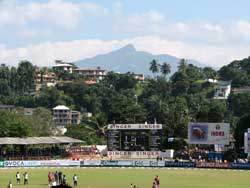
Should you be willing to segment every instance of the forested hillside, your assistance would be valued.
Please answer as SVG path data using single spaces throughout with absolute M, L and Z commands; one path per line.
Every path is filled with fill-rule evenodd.
M 123 74 L 108 72 L 105 79 L 93 85 L 86 85 L 83 78 L 77 76 L 64 74 L 64 79 L 72 81 L 58 84 L 54 87 L 42 87 L 39 92 L 34 92 L 35 84 L 35 67 L 29 62 L 25 61 L 21 62 L 17 68 L 1 65 L 0 70 L 0 104 L 16 105 L 20 110 L 0 113 L 0 137 L 5 136 L 17 136 L 48 135 L 52 134 L 54 126 L 50 112 L 51 109 L 57 105 L 66 105 L 72 109 L 84 112 L 91 112 L 94 116 L 90 118 L 83 118 L 81 124 L 68 127 L 67 135 L 85 140 L 89 144 L 96 144 L 105 143 L 106 129 L 107 124 L 112 123 L 142 123 L 146 122 L 151 123 L 157 122 L 163 124 L 164 128 L 164 148 L 168 147 L 167 138 L 171 137 L 178 138 L 179 142 L 184 142 L 187 137 L 187 125 L 189 121 L 212 122 L 229 122 L 231 125 L 231 133 L 237 141 L 239 147 L 243 145 L 243 132 L 250 127 L 250 92 L 246 91 L 237 93 L 231 92 L 230 96 L 228 100 L 219 100 L 213 99 L 216 83 L 211 83 L 206 80 L 210 78 L 224 80 L 231 80 L 233 88 L 237 88 L 249 86 L 250 74 L 250 57 L 239 61 L 235 61 L 217 71 L 208 67 L 200 68 L 181 60 L 177 70 L 169 79 L 170 67 L 167 63 L 160 63 L 152 60 L 150 68 L 154 76 L 146 78 L 144 82 L 137 81 L 131 73 Z M 34 108 L 38 108 L 33 118 L 23 116 L 21 112 L 23 107 Z

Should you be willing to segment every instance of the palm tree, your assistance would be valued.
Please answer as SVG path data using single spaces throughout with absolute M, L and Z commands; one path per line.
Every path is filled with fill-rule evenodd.
M 181 59 L 179 63 L 178 69 L 180 70 L 178 71 L 185 72 L 188 66 L 187 61 L 185 59 Z
M 166 75 L 167 75 L 171 72 L 171 68 L 170 64 L 169 64 L 165 62 L 165 64 L 164 62 L 162 66 L 161 64 L 161 72 L 164 76 L 166 79 Z
M 99 113 L 97 114 L 93 117 L 89 119 L 84 121 L 85 125 L 86 124 L 85 128 L 89 130 L 91 132 L 100 137 L 106 137 L 107 125 L 107 118 L 105 114 L 103 113 Z
M 150 71 L 154 74 L 158 73 L 159 71 L 159 65 L 155 59 L 153 59 L 150 63 Z

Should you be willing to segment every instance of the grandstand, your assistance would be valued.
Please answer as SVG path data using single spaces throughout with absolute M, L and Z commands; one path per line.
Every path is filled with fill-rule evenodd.
M 23 138 L 11 137 L 6 137 L 0 138 L 0 160 L 45 160 L 52 159 L 57 157 L 62 158 L 67 157 L 70 155 L 65 149 L 66 146 L 74 144 L 79 144 L 84 143 L 84 141 L 64 136 L 65 137 L 27 137 Z

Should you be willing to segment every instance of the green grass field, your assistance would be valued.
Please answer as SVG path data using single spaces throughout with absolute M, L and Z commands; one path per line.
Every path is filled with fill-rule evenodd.
M 215 170 L 208 170 L 196 169 L 192 170 L 174 169 L 133 169 L 119 168 L 115 169 L 103 168 L 98 169 L 92 168 L 60 168 L 61 171 L 66 174 L 69 184 L 72 185 L 72 177 L 75 172 L 79 178 L 79 188 L 129 188 L 130 183 L 133 183 L 137 185 L 141 188 L 151 188 L 154 176 L 158 174 L 161 179 L 161 188 L 250 188 L 250 171 Z M 13 188 L 23 188 L 27 186 L 17 186 L 15 182 L 15 175 L 18 170 L 22 175 L 26 170 L 29 174 L 29 185 L 26 187 L 33 188 L 48 188 L 47 175 L 49 171 L 59 170 L 59 168 L 38 168 L 36 169 L 0 169 L 0 188 L 6 187 L 10 179 L 13 183 Z

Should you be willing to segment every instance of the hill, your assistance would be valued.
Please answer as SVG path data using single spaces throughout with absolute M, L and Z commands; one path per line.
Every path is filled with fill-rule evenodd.
M 95 68 L 99 66 L 100 67 L 110 71 L 125 73 L 127 72 L 142 73 L 146 75 L 150 75 L 152 73 L 149 71 L 150 63 L 153 59 L 154 59 L 160 62 L 160 63 L 165 62 L 169 63 L 171 66 L 171 73 L 173 73 L 177 70 L 178 64 L 180 60 L 179 58 L 166 54 L 156 55 L 154 55 L 150 53 L 142 51 L 137 51 L 134 47 L 134 46 L 130 44 L 125 46 L 124 47 L 106 54 L 100 55 L 95 56 L 95 57 L 82 60 L 80 60 L 73 63 L 80 68 Z M 205 65 L 194 60 L 188 60 L 188 62 L 200 67 L 204 67 Z

